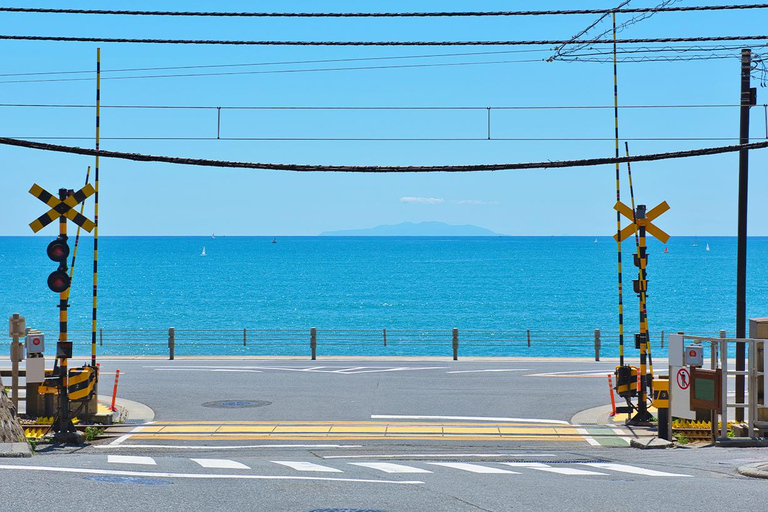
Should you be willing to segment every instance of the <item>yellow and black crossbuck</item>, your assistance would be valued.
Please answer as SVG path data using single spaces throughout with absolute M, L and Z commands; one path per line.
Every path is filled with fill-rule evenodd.
M 51 209 L 29 224 L 34 233 L 36 233 L 49 224 L 63 216 L 74 222 L 90 233 L 94 227 L 94 223 L 74 209 L 77 205 L 95 193 L 93 186 L 89 184 L 68 197 L 62 201 L 35 183 L 29 192 L 52 208 Z
M 620 235 L 614 235 L 614 239 L 623 241 L 634 234 L 642 224 L 644 226 L 647 233 L 653 236 L 663 243 L 666 243 L 671 236 L 653 224 L 652 221 L 659 217 L 670 209 L 669 205 L 664 201 L 646 213 L 645 218 L 636 218 L 634 211 L 628 206 L 621 202 L 617 202 L 614 209 L 633 223 L 621 230 Z

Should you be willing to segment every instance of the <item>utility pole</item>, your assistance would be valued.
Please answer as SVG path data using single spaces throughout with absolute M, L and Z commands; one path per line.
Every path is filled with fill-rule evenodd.
M 739 154 L 738 224 L 737 273 L 737 285 L 736 338 L 746 338 L 746 278 L 747 244 L 748 181 L 748 150 L 742 149 Z M 740 129 L 740 144 L 749 144 L 750 107 L 756 105 L 756 89 L 751 87 L 751 49 L 742 49 L 741 70 Z M 738 343 L 736 347 L 736 371 L 745 371 L 746 348 L 744 343 Z M 745 395 L 745 376 L 737 374 L 735 383 L 736 403 L 744 403 Z M 735 421 L 744 421 L 744 409 L 737 408 L 735 412 Z

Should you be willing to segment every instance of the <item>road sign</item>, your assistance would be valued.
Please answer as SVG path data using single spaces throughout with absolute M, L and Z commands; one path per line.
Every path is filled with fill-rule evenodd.
M 44 334 L 37 332 L 30 332 L 26 337 L 26 346 L 27 354 L 39 354 L 44 352 Z
M 690 373 L 688 367 L 676 366 L 670 366 L 670 380 L 669 384 L 670 388 L 670 413 L 672 417 L 692 420 L 696 420 L 696 414 L 690 408 Z
M 31 229 L 36 233 L 55 220 L 63 216 L 77 224 L 90 233 L 94 227 L 94 223 L 78 212 L 74 209 L 77 205 L 96 192 L 90 183 L 62 201 L 35 183 L 28 192 L 52 208 L 30 224 Z
M 666 243 L 670 237 L 668 234 L 653 224 L 652 221 L 659 217 L 671 208 L 665 201 L 655 207 L 646 213 L 645 218 L 637 218 L 631 208 L 619 201 L 614 207 L 619 213 L 631 221 L 632 223 L 621 231 L 618 235 L 614 235 L 614 239 L 622 241 L 633 235 L 638 229 L 641 226 L 645 227 L 647 233 L 652 235 L 663 243 Z

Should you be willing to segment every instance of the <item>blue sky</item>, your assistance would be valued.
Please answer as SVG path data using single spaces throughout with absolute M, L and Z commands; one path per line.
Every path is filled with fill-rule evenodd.
M 614 167 L 465 174 L 367 175 L 215 169 L 101 159 L 100 235 L 300 235 L 402 222 L 436 221 L 477 225 L 511 235 L 612 235 L 616 228 Z M 545 47 L 358 48 L 170 46 L 102 44 L 102 105 L 283 106 L 446 106 L 613 105 L 612 65 L 602 63 L 541 62 L 552 53 Z M 126 110 L 102 109 L 102 149 L 182 156 L 280 163 L 405 165 L 515 162 L 613 156 L 613 141 L 199 141 L 109 140 L 113 137 L 216 137 L 216 110 Z M 0 14 L 4 33 L 179 38 L 349 40 L 468 40 L 568 38 L 593 21 L 595 16 L 471 19 L 213 19 Z M 486 111 L 275 111 L 222 110 L 221 137 L 485 138 Z M 666 199 L 673 208 L 657 223 L 673 235 L 736 235 L 737 157 L 728 155 L 633 165 L 637 200 L 652 205 Z M 622 63 L 619 68 L 620 105 L 735 104 L 739 98 L 739 60 L 731 58 L 690 62 Z M 27 224 L 46 208 L 26 192 L 34 181 L 49 190 L 81 187 L 90 158 L 4 147 L 0 149 L 5 194 L 0 209 L 0 235 L 31 235 Z M 109 2 L 109 8 L 163 10 L 357 11 L 480 10 L 574 8 L 573 2 L 411 1 L 318 2 L 178 2 L 166 1 Z M 492 110 L 492 136 L 512 138 L 613 137 L 613 111 L 607 110 Z M 621 137 L 738 137 L 738 108 L 621 110 Z M 336 63 L 313 63 L 191 70 L 195 72 L 253 71 L 514 60 L 536 60 L 482 65 L 115 80 L 110 77 L 186 71 L 107 72 L 115 69 L 203 65 L 248 64 L 511 50 L 522 53 Z M 703 36 L 765 33 L 766 11 L 660 14 L 627 29 L 619 37 Z M 94 109 L 0 108 L 4 137 L 85 137 L 56 143 L 93 147 Z M 95 70 L 96 44 L 2 41 L 2 74 Z M 90 75 L 0 76 L 0 103 L 94 104 L 95 81 L 7 83 L 38 78 L 94 78 Z M 768 185 L 766 151 L 751 152 L 750 235 L 768 235 L 768 203 L 761 198 Z M 737 143 L 726 141 L 631 141 L 633 155 Z M 764 108 L 768 91 L 757 84 L 759 106 L 752 111 L 752 140 L 766 139 Z M 104 3 L 69 1 L 67 7 L 104 8 Z M 594 1 L 578 7 L 605 8 L 619 2 Z M 675 5 L 728 4 L 683 0 Z M 650 7 L 657 2 L 636 0 L 630 6 Z M 24 2 L 25 6 L 53 6 L 51 2 Z

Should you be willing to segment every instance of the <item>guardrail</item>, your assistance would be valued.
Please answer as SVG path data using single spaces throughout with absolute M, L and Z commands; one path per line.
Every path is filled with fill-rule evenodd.
M 135 330 L 99 329 L 97 339 L 98 346 L 127 348 L 131 353 L 167 352 L 170 360 L 174 359 L 178 349 L 193 347 L 226 347 L 230 349 L 240 348 L 240 354 L 256 347 L 262 350 L 279 349 L 297 349 L 297 353 L 306 353 L 313 361 L 326 347 L 333 347 L 334 356 L 346 351 L 337 348 L 354 347 L 359 351 L 371 348 L 393 350 L 397 348 L 407 351 L 452 354 L 453 360 L 458 360 L 460 353 L 477 349 L 493 349 L 495 355 L 509 355 L 505 349 L 519 353 L 520 349 L 541 349 L 562 350 L 565 357 L 572 348 L 593 349 L 595 361 L 599 361 L 605 346 L 618 347 L 619 331 L 593 330 L 550 331 L 546 330 L 485 330 L 463 329 L 426 330 L 384 329 L 375 330 L 335 329 L 255 329 L 250 328 L 205 330 L 195 329 L 141 329 Z M 70 338 L 78 344 L 90 342 L 90 331 L 69 330 Z M 657 331 L 650 335 L 652 348 L 665 348 L 665 331 Z M 625 333 L 624 340 L 626 349 L 635 348 L 633 335 Z

